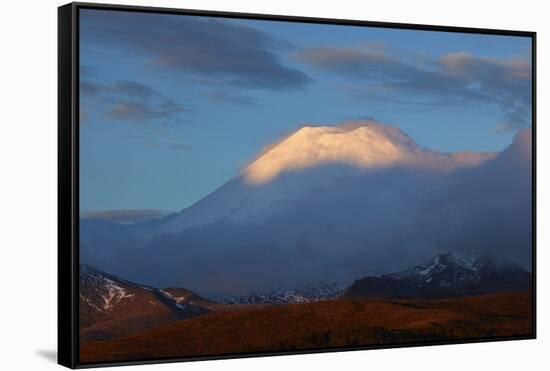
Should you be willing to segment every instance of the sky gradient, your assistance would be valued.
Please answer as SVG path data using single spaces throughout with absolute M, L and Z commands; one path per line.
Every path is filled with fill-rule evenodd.
M 509 145 L 518 129 L 531 126 L 531 39 L 524 37 L 481 35 L 366 27 L 324 25 L 95 10 L 80 10 L 80 199 L 82 211 L 124 210 L 139 209 L 177 211 L 189 206 L 216 189 L 238 173 L 266 145 L 306 124 L 333 125 L 356 119 L 367 118 L 398 127 L 423 147 L 445 152 L 462 151 L 499 151 Z

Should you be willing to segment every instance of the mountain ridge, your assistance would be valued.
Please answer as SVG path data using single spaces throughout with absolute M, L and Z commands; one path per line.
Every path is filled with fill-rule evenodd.
M 453 253 L 442 253 L 422 263 L 400 271 L 379 276 L 367 276 L 355 281 L 348 289 L 344 296 L 350 298 L 368 297 L 372 298 L 415 299 L 434 299 L 467 296 L 491 293 L 524 291 L 531 288 L 531 274 L 517 265 L 507 262 L 497 263 L 488 256 L 480 256 L 468 257 Z
M 314 302 L 335 299 L 339 297 L 344 293 L 348 286 L 344 283 L 334 282 L 329 283 L 323 282 L 292 289 L 288 288 L 281 288 L 266 292 L 257 292 L 245 295 L 218 297 L 213 299 L 219 302 L 230 304 L 271 304 L 275 305 L 290 304 L 298 304 Z

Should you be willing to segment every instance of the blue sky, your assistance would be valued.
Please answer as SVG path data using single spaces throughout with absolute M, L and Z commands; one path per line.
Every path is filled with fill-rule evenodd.
M 181 210 L 219 187 L 233 176 L 266 145 L 304 124 L 335 125 L 347 120 L 368 118 L 399 127 L 423 147 L 447 152 L 460 150 L 493 151 L 506 148 L 517 130 L 531 125 L 531 42 L 530 38 L 366 27 L 326 25 L 90 10 L 80 10 L 80 110 L 81 124 L 80 133 L 81 211 L 132 209 Z

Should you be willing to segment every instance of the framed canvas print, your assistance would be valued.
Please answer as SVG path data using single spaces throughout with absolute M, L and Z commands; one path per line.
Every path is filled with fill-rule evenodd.
M 535 338 L 535 33 L 528 32 L 124 6 L 74 3 L 59 7 L 59 362 L 69 368 L 320 352 Z

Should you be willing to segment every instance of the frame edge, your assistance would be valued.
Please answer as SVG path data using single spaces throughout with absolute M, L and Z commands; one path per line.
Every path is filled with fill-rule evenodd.
M 516 340 L 537 340 L 536 302 L 536 137 L 536 31 L 492 29 L 466 27 L 385 22 L 331 18 L 322 18 L 274 14 L 252 13 L 131 5 L 78 2 L 74 2 L 58 7 L 58 364 L 71 368 L 87 368 L 153 364 L 210 360 L 216 360 L 308 354 L 399 348 L 412 348 L 422 346 L 470 344 Z M 220 355 L 197 357 L 183 357 L 127 361 L 103 362 L 88 364 L 79 363 L 78 338 L 78 275 L 79 270 L 78 249 L 78 210 L 74 210 L 78 203 L 78 152 L 74 150 L 78 145 L 78 97 L 78 93 L 77 34 L 77 13 L 79 9 L 105 9 L 116 11 L 151 12 L 213 17 L 344 25 L 449 32 L 528 37 L 532 39 L 533 78 L 532 82 L 533 128 L 533 175 L 533 255 L 532 259 L 533 273 L 533 334 L 525 336 L 496 338 L 492 339 L 469 339 L 461 341 L 428 342 L 424 344 L 404 344 L 363 347 L 346 347 L 342 349 L 330 348 L 299 351 L 268 352 Z
M 75 273 L 74 228 L 74 204 L 73 200 L 74 180 L 74 122 L 75 108 L 73 99 L 75 78 L 74 69 L 74 24 L 74 5 L 71 3 L 58 7 L 58 279 L 58 313 L 57 324 L 58 364 L 71 368 L 77 367 L 77 344 L 75 335 L 78 331 L 76 322 L 75 313 L 77 303 L 74 295 L 76 279 Z
M 532 136 L 532 159 L 531 168 L 532 192 L 532 255 L 531 259 L 532 267 L 532 300 L 533 322 L 533 338 L 537 340 L 537 305 L 538 301 L 537 284 L 537 250 L 538 246 L 537 235 L 537 186 L 537 33 L 533 32 L 531 36 L 532 80 L 531 92 L 532 106 L 531 118 Z
M 264 13 L 254 13 L 218 10 L 204 10 L 192 8 L 180 8 L 138 5 L 79 2 L 73 2 L 73 6 L 83 9 L 107 10 L 114 11 L 150 12 L 172 14 L 189 15 L 211 17 L 230 18 L 305 23 L 328 24 L 384 28 L 395 28 L 413 30 L 441 32 L 466 33 L 527 37 L 531 37 L 537 32 L 529 30 L 516 30 L 474 27 L 451 26 L 428 24 L 396 22 L 373 21 L 361 19 L 314 17 L 297 15 L 274 14 Z

